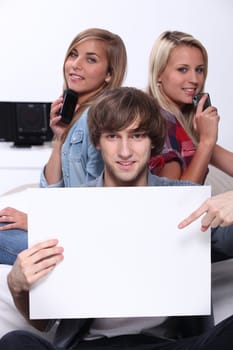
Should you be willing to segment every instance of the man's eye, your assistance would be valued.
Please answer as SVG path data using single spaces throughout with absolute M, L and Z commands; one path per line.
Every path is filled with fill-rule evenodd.
M 108 134 L 107 137 L 108 139 L 112 139 L 116 138 L 116 135 L 114 134 Z
M 133 137 L 135 139 L 141 139 L 145 137 L 147 135 L 144 133 L 136 133 L 138 134 L 134 134 Z

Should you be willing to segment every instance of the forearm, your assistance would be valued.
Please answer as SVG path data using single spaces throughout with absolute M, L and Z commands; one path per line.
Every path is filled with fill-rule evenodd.
M 17 291 L 17 290 L 14 286 L 13 280 L 11 276 L 11 273 L 9 273 L 7 279 L 8 286 L 12 296 L 15 305 L 18 310 L 28 322 L 30 324 L 37 329 L 41 331 L 45 330 L 48 323 L 48 320 L 30 320 L 29 315 L 29 292 L 25 291 Z
M 190 163 L 186 169 L 182 172 L 180 179 L 183 180 L 189 180 L 193 182 L 202 184 L 205 178 L 206 173 L 210 162 L 213 151 L 213 146 L 208 144 L 207 144 L 202 143 L 198 145 L 194 155 Z
M 231 176 L 233 176 L 233 152 L 227 150 L 216 144 L 211 158 L 211 164 L 221 170 L 227 174 Z
M 48 162 L 45 167 L 45 177 L 48 183 L 48 184 L 52 184 L 56 183 L 60 181 L 62 176 L 61 154 L 61 152 L 62 142 L 59 140 L 55 140 L 53 145 L 53 149 L 50 157 Z
M 46 277 L 57 265 L 57 264 L 63 260 L 63 247 L 58 247 L 58 239 L 51 239 L 46 241 L 38 243 L 19 253 L 13 266 L 7 277 L 7 283 L 16 307 L 19 311 L 30 324 L 41 331 L 47 331 L 47 326 L 50 322 L 47 320 L 29 320 L 29 292 L 34 285 L 40 280 Z

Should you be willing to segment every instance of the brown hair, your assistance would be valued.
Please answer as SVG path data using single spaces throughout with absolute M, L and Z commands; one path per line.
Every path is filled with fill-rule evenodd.
M 115 132 L 126 128 L 138 118 L 139 118 L 139 122 L 138 131 L 143 131 L 150 137 L 153 147 L 153 154 L 159 154 L 161 151 L 165 141 L 166 129 L 166 122 L 160 112 L 160 109 L 155 99 L 144 92 L 138 89 L 131 87 L 121 87 L 113 89 L 107 91 L 103 94 L 93 103 L 88 112 L 88 126 L 91 140 L 96 147 L 99 143 L 100 137 L 103 132 Z

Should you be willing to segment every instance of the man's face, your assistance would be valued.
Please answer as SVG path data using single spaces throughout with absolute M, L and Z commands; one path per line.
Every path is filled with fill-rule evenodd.
M 138 118 L 128 127 L 120 131 L 112 132 L 106 132 L 101 135 L 98 148 L 100 149 L 105 163 L 104 174 L 104 186 L 147 186 L 147 166 L 150 156 L 152 147 L 150 139 L 146 133 L 141 131 L 136 131 L 139 123 Z

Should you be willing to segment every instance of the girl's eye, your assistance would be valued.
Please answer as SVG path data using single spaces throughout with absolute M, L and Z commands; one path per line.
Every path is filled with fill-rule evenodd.
M 181 67 L 177 69 L 179 70 L 178 71 L 182 73 L 183 73 L 187 72 L 187 68 L 185 67 Z
M 96 63 L 96 59 L 92 57 L 88 57 L 87 60 L 89 63 Z
M 77 52 L 73 51 L 71 51 L 69 55 L 69 57 L 77 57 L 78 56 Z
M 196 72 L 198 73 L 202 73 L 201 74 L 204 72 L 204 68 L 202 67 L 198 67 L 197 69 L 196 67 Z

